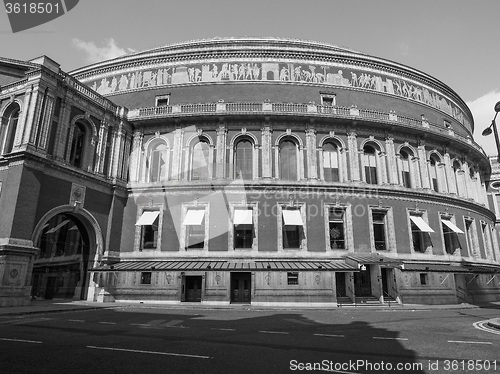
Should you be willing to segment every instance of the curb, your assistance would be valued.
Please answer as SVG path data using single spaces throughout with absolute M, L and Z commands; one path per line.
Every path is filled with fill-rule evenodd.
M 493 328 L 498 329 L 500 330 L 500 318 L 496 318 L 496 319 L 489 320 L 487 323 L 488 326 Z

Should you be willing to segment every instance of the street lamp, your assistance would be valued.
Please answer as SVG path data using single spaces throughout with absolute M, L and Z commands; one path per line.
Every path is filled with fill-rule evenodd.
M 495 104 L 494 109 L 496 113 L 489 127 L 485 128 L 482 133 L 483 136 L 487 136 L 491 134 L 493 130 L 496 143 L 497 151 L 497 161 L 499 161 L 500 163 L 500 142 L 498 132 L 495 121 L 497 116 L 500 111 L 500 101 Z

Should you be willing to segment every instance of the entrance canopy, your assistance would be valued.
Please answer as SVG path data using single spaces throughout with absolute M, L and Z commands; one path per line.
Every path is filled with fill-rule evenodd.
M 349 271 L 358 271 L 358 268 L 347 264 L 342 260 L 320 261 L 222 261 L 193 261 L 125 261 L 113 264 L 103 265 L 90 270 L 93 271 L 209 271 L 213 270 L 220 271 L 321 271 L 334 271 L 338 272 Z
M 381 255 L 377 253 L 368 253 L 364 254 L 355 254 L 347 255 L 345 259 L 346 263 L 353 266 L 359 267 L 362 265 L 381 265 L 385 267 L 398 267 L 402 264 L 402 260 L 392 258 Z

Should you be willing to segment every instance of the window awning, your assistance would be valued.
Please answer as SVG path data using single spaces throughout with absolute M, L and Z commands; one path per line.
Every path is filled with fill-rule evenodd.
M 69 223 L 69 220 L 65 220 L 53 228 L 49 229 L 45 234 L 50 234 L 55 232 L 59 230 L 64 226 Z
M 410 218 L 412 222 L 416 225 L 421 232 L 434 232 L 434 230 L 424 221 L 422 217 L 410 215 Z
M 203 221 L 205 214 L 205 210 L 199 210 L 192 209 L 187 211 L 186 215 L 183 222 L 184 225 L 201 225 Z
M 441 219 L 441 222 L 444 224 L 454 232 L 463 234 L 464 232 L 455 225 L 451 220 L 445 219 Z
M 252 210 L 244 209 L 237 209 L 234 211 L 233 224 L 236 225 L 241 225 L 245 224 L 250 225 L 253 223 L 252 215 L 253 211 Z
M 301 215 L 299 210 L 283 210 L 282 213 L 285 227 L 286 226 L 303 226 L 303 223 Z
M 137 226 L 152 225 L 155 221 L 159 214 L 159 211 L 145 211 L 138 220 L 135 225 Z
M 112 264 L 101 265 L 88 271 L 198 271 L 202 270 L 207 271 L 305 271 L 314 271 L 319 272 L 324 271 L 347 272 L 355 272 L 359 271 L 358 267 L 350 265 L 342 260 L 316 261 L 255 261 L 251 260 L 247 261 L 241 260 L 208 261 L 198 260 L 177 260 L 173 261 L 124 261 Z

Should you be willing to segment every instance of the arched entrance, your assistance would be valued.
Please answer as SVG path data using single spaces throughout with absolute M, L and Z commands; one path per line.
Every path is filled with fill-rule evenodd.
M 58 209 L 58 211 L 46 215 L 37 226 L 34 235 L 34 243 L 40 250 L 34 259 L 31 293 L 32 298 L 51 299 L 55 298 L 62 299 L 72 299 L 79 300 L 87 298 L 89 279 L 88 269 L 92 267 L 98 247 L 95 233 L 92 229 L 94 225 L 76 211 L 67 209 Z

